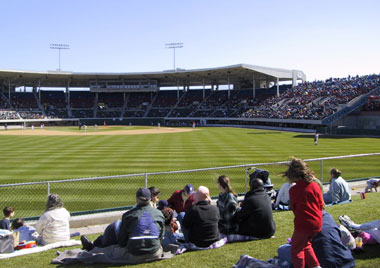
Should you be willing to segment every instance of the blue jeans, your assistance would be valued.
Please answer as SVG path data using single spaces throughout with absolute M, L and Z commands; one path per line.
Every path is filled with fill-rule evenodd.
M 181 229 L 184 236 L 185 242 L 189 242 L 189 229 L 185 228 L 182 224 L 183 219 L 185 215 L 185 212 L 182 212 L 178 214 L 177 219 L 181 225 Z

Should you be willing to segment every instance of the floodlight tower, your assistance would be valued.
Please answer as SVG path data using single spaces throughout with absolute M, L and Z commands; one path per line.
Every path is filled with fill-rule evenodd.
M 176 48 L 181 48 L 183 47 L 183 43 L 167 43 L 169 44 L 165 44 L 165 48 L 169 49 L 173 49 L 173 67 L 174 71 L 176 71 L 175 62 L 175 52 Z
M 65 44 L 50 44 L 50 49 L 57 49 L 59 52 L 59 68 L 56 70 L 61 71 L 61 50 L 66 49 L 70 49 L 69 45 Z

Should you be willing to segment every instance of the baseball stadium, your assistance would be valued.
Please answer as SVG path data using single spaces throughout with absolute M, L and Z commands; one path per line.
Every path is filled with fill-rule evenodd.
M 36 221 L 44 208 L 46 196 L 53 192 L 59 194 L 73 217 L 84 215 L 90 216 L 115 211 L 124 211 L 134 205 L 136 189 L 153 185 L 161 190 L 161 199 L 168 199 L 171 193 L 189 183 L 208 187 L 215 199 L 219 193 L 216 181 L 220 175 L 228 175 L 235 190 L 242 195 L 247 191 L 247 177 L 257 168 L 268 170 L 275 190 L 286 181 L 281 175 L 290 156 L 296 156 L 309 161 L 310 166 L 324 183 L 329 183 L 328 170 L 336 166 L 344 171 L 344 178 L 349 181 L 361 181 L 378 176 L 379 151 L 377 118 L 379 113 L 380 76 L 372 75 L 331 79 L 325 81 L 307 82 L 305 74 L 299 70 L 288 70 L 243 64 L 225 67 L 191 70 L 180 70 L 150 73 L 98 73 L 38 72 L 0 70 L 1 102 L 0 138 L 2 151 L 1 203 L 17 208 L 17 216 Z M 318 145 L 314 143 L 315 132 L 320 134 Z M 340 211 L 353 202 L 335 210 Z
M 282 268 L 380 268 L 380 194 L 380 88 L 378 19 L 379 1 L 260 1 L 256 0 L 216 1 L 112 1 L 90 0 L 57 2 L 16 0 L 2 2 L 0 56 L 0 207 L 0 267 L 127 267 L 158 268 L 177 267 L 202 268 L 224 267 L 245 268 L 259 267 Z

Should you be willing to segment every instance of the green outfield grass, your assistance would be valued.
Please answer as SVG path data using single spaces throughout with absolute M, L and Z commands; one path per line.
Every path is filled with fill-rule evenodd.
M 376 138 L 334 137 L 321 137 L 318 146 L 314 145 L 312 134 L 308 134 L 238 128 L 201 128 L 197 131 L 178 133 L 135 135 L 57 136 L 18 136 L 0 135 L 1 163 L 0 184 L 88 177 L 214 167 L 281 161 L 289 160 L 289 156 L 297 156 L 303 159 L 344 155 L 380 152 L 380 140 Z M 136 188 L 144 186 L 145 175 L 136 177 L 101 181 L 50 184 L 50 192 L 60 193 L 66 206 L 71 212 L 123 206 L 133 204 Z M 219 170 L 182 174 L 148 176 L 149 185 L 155 185 L 161 189 L 162 198 L 167 198 L 175 190 L 190 182 L 196 186 L 205 185 L 209 187 L 212 195 L 218 195 L 218 190 L 215 181 L 219 175 L 224 174 L 229 176 L 237 192 L 244 192 L 244 167 L 228 170 Z M 0 188 L 0 206 L 10 205 L 15 207 L 19 217 L 40 215 L 44 206 L 47 190 L 46 185 L 33 185 L 20 188 Z M 379 164 L 380 156 L 323 161 L 324 181 L 328 181 L 328 170 L 333 167 L 341 168 L 345 180 L 379 175 Z M 272 181 L 278 189 L 285 180 L 279 175 L 286 168 L 282 166 L 265 166 L 271 173 Z M 64 133 L 68 132 L 79 131 L 77 127 L 50 128 Z M 320 161 L 309 163 L 320 178 Z M 119 126 L 111 129 L 120 130 L 149 128 L 134 126 Z M 93 131 L 93 126 L 87 129 Z
M 274 217 L 277 227 L 275 238 L 255 241 L 228 244 L 221 248 L 203 251 L 188 252 L 170 259 L 151 263 L 137 265 L 132 267 L 151 268 L 183 267 L 194 268 L 232 267 L 243 253 L 262 260 L 266 260 L 277 255 L 277 248 L 281 245 L 287 242 L 287 238 L 292 236 L 293 228 L 293 215 L 291 211 L 286 212 L 275 212 Z M 380 209 L 378 205 L 380 201 L 380 193 L 367 194 L 367 199 L 361 200 L 358 195 L 353 197 L 352 203 L 327 207 L 326 209 L 338 223 L 338 216 L 344 214 L 348 214 L 357 224 L 379 219 Z M 56 257 L 57 248 L 41 253 L 28 255 L 10 259 L 0 260 L 1 267 L 62 267 L 50 264 L 51 260 Z M 379 254 L 380 245 L 364 246 L 364 252 L 359 254 L 354 254 L 358 268 L 375 268 L 380 267 L 380 256 Z M 77 264 L 66 267 L 130 267 L 122 265 L 98 264 L 87 265 L 83 264 Z M 89 235 L 90 239 L 94 240 L 99 234 Z M 58 249 L 60 252 L 68 248 Z

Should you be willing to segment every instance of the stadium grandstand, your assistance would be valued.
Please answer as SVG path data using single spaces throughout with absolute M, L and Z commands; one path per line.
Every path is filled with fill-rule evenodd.
M 332 129 L 345 128 L 380 130 L 380 123 L 377 119 L 380 111 L 380 75 L 350 76 L 343 78 L 331 78 L 325 81 L 307 82 L 304 72 L 297 70 L 289 70 L 242 64 L 224 67 L 188 70 L 180 69 L 160 72 L 142 73 L 80 73 L 59 71 L 47 72 L 0 70 L 0 125 L 20 125 L 20 122 L 27 125 L 39 123 L 50 124 L 77 124 L 81 122 L 88 124 L 155 124 L 159 123 L 167 125 L 180 126 L 190 125 L 194 122 L 199 125 L 245 125 L 261 127 L 316 129 L 321 132 L 332 132 Z

